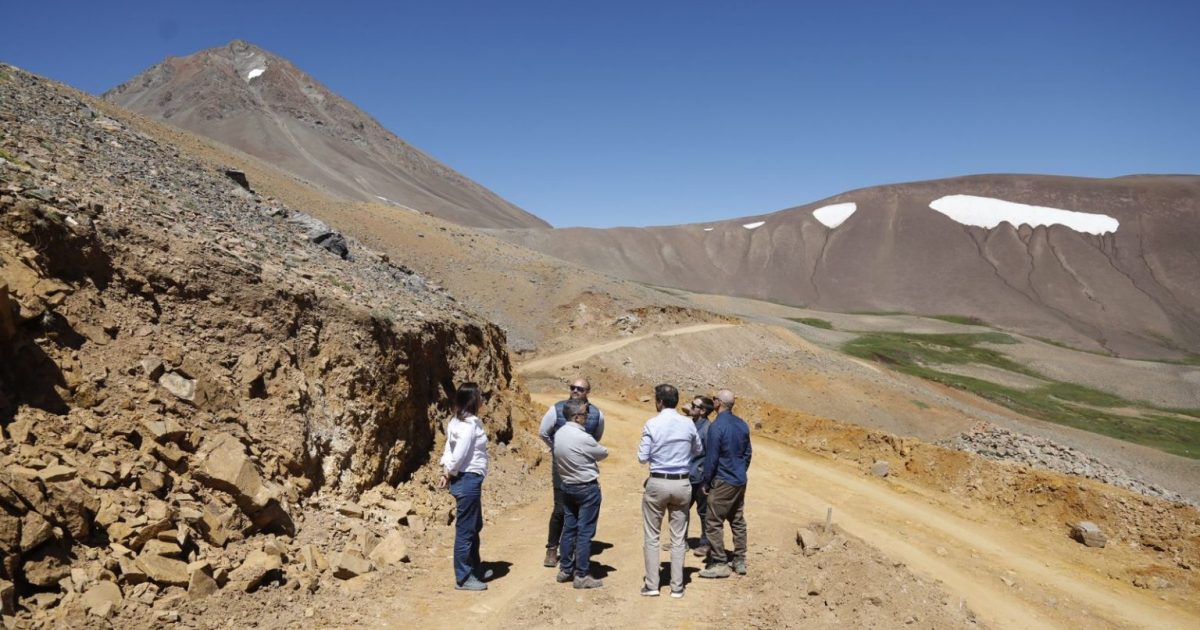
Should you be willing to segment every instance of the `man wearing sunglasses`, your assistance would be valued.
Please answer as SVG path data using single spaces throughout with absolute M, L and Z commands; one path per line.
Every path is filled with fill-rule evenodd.
M 590 390 L 590 382 L 584 378 L 578 378 L 571 383 L 569 397 L 552 405 L 545 413 L 539 428 L 539 435 L 551 450 L 553 458 L 555 433 L 567 423 L 568 419 L 564 414 L 564 407 L 568 400 L 580 401 L 587 406 L 587 416 L 582 429 L 599 443 L 604 433 L 604 418 L 599 409 L 588 401 Z M 564 525 L 564 498 L 561 479 L 556 466 L 551 463 L 554 507 L 549 520 L 544 567 L 557 567 L 559 563 L 558 552 Z

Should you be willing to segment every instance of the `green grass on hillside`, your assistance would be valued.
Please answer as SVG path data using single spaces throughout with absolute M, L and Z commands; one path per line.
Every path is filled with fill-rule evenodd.
M 1142 401 L 1134 401 L 1089 387 L 1053 380 L 1013 361 L 1001 353 L 977 345 L 984 343 L 998 344 L 1017 343 L 1012 337 L 1001 333 L 932 335 L 892 333 L 873 333 L 864 335 L 843 345 L 843 350 L 852 356 L 882 362 L 899 371 L 970 392 L 1026 415 L 1144 445 L 1185 457 L 1200 459 L 1200 422 L 1168 415 L 1172 413 L 1200 418 L 1200 410 L 1162 408 Z M 977 364 L 987 365 L 1047 381 L 1046 385 L 1030 390 L 1022 390 L 971 377 L 940 371 L 936 365 Z M 1117 413 L 1116 408 L 1137 412 Z
M 929 318 L 962 325 L 989 326 L 989 324 L 983 320 L 974 316 L 952 315 L 934 315 L 932 316 L 928 316 Z
M 813 327 L 829 330 L 833 330 L 834 328 L 833 324 L 827 320 L 817 318 L 799 317 L 787 317 L 788 320 Z

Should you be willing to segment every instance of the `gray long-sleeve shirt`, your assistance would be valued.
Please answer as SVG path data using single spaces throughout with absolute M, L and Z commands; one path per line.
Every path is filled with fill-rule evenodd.
M 609 453 L 608 449 L 602 446 L 578 424 L 574 422 L 568 422 L 555 433 L 554 440 L 554 467 L 564 484 L 578 484 L 587 483 L 598 479 L 599 473 L 597 462 L 606 458 Z

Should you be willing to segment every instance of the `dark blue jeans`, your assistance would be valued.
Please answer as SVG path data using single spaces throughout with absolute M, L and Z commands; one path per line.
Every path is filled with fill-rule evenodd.
M 564 524 L 560 545 L 560 571 L 573 573 L 577 577 L 583 577 L 589 574 L 590 567 L 591 543 L 596 531 L 602 496 L 598 481 L 583 484 L 563 483 Z
M 692 483 L 692 502 L 696 507 L 696 512 L 699 519 L 700 528 L 699 547 L 710 546 L 705 532 L 705 522 L 708 504 L 708 497 L 704 493 L 702 489 L 703 484 L 699 483 Z
M 481 491 L 483 476 L 477 473 L 463 473 L 450 483 L 450 492 L 457 502 L 453 559 L 456 583 L 460 585 L 473 575 L 480 579 L 480 538 L 479 534 L 483 527 L 483 521 L 481 505 Z

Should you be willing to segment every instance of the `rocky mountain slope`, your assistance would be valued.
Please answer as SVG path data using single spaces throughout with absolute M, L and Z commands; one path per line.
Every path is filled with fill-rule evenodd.
M 1090 350 L 1126 356 L 1183 359 L 1200 351 L 1200 260 L 1193 245 L 1200 240 L 1200 176 L 1140 176 L 1104 180 L 1043 176 L 989 175 L 884 186 L 848 192 L 826 200 L 770 214 L 702 224 L 642 228 L 527 230 L 497 230 L 497 236 L 570 261 L 647 283 L 711 293 L 744 296 L 839 312 L 895 312 L 973 317 L 991 324 Z
M 512 376 L 504 334 L 405 267 L 280 202 L 248 192 L 214 163 L 199 161 L 131 126 L 126 113 L 6 65 L 0 67 L 0 506 L 0 602 L 6 625 L 80 627 L 109 618 L 130 627 L 178 619 L 177 606 L 219 593 L 254 591 L 264 582 L 291 583 L 315 591 L 322 580 L 356 575 L 407 559 L 406 542 L 419 539 L 425 523 L 445 520 L 451 499 L 408 483 L 398 494 L 391 485 L 422 475 L 440 443 L 451 390 L 460 382 L 477 381 L 488 393 L 488 430 L 500 450 L 499 478 L 511 458 L 517 475 L 528 466 L 512 453 L 528 452 L 529 401 Z
M 163 61 L 105 94 L 105 98 L 130 110 L 199 133 L 263 159 L 347 199 L 384 202 L 400 208 L 429 213 L 464 225 L 490 227 L 541 227 L 547 224 L 401 140 L 356 106 L 337 95 L 286 60 L 245 42 L 235 41 L 227 45 Z

